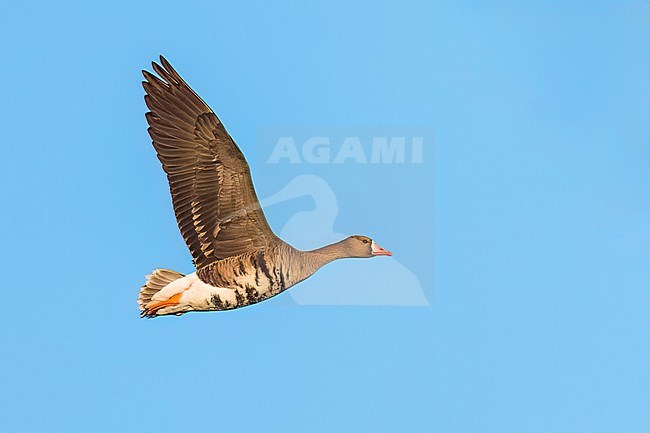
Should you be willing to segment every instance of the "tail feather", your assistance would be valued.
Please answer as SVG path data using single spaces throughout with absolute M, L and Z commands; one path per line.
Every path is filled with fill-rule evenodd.
M 180 278 L 184 277 L 184 275 L 174 271 L 165 269 L 154 269 L 151 274 L 146 275 L 146 282 L 141 288 L 137 302 L 142 316 L 146 316 L 148 313 L 146 306 L 151 301 L 153 296 L 170 283 Z

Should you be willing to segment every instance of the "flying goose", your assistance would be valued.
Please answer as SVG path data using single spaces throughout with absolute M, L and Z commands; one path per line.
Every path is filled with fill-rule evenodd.
M 193 257 L 196 272 L 186 275 L 164 269 L 156 269 L 148 276 L 139 293 L 138 304 L 143 318 L 197 311 L 229 310 L 256 303 L 276 295 L 309 277 L 327 263 L 340 258 L 366 258 L 391 254 L 368 237 L 356 235 L 312 251 L 300 251 L 278 238 L 270 228 L 257 198 L 246 159 L 214 112 L 186 83 L 164 57 L 160 56 L 160 64 L 151 62 L 157 76 L 143 69 L 145 101 L 150 111 L 145 114 L 149 126 L 148 130 L 158 157 L 167 176 L 176 218 L 182 235 Z

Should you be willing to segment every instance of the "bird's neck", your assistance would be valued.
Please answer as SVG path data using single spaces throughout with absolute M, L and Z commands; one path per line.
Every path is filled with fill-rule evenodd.
M 319 264 L 319 268 L 320 267 L 334 260 L 345 258 L 349 257 L 349 253 L 345 247 L 344 241 L 340 241 L 335 243 L 327 245 L 317 249 L 305 252 L 314 262 Z
M 338 259 L 349 257 L 349 255 L 341 241 L 336 243 L 332 244 L 316 249 L 308 251 L 295 251 L 300 258 L 294 262 L 296 264 L 296 268 L 292 270 L 292 275 L 296 278 L 296 282 L 302 281 L 315 273 L 318 269 L 331 262 Z

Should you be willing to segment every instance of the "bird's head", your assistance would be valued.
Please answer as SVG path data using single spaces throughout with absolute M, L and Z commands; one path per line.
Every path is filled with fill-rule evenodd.
M 391 252 L 382 248 L 369 237 L 360 235 L 354 235 L 347 238 L 343 241 L 349 257 L 362 258 L 368 258 L 376 256 L 392 256 Z

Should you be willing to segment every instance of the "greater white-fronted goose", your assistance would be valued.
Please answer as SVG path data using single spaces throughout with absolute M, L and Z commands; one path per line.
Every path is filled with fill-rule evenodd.
M 163 269 L 156 269 L 148 276 L 137 301 L 143 318 L 194 311 L 228 310 L 256 303 L 276 295 L 310 276 L 327 263 L 340 258 L 365 258 L 392 254 L 365 236 L 351 236 L 339 242 L 310 251 L 300 251 L 278 238 L 269 227 L 254 190 L 249 167 L 244 156 L 213 111 L 187 84 L 162 55 L 159 64 L 151 62 L 156 75 L 144 70 L 145 102 L 150 111 L 146 115 L 153 144 L 169 182 L 174 210 L 181 233 L 193 257 L 196 272 L 186 275 Z

